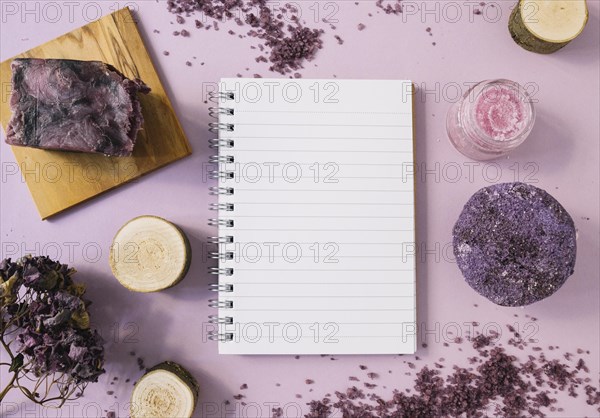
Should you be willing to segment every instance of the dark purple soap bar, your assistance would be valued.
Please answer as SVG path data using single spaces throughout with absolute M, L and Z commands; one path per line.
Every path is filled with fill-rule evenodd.
M 453 230 L 453 246 L 457 263 L 467 282 L 473 289 L 496 304 L 504 306 L 524 306 L 541 300 L 555 293 L 573 273 L 576 257 L 576 230 L 572 218 L 556 199 L 542 189 L 523 183 L 505 183 L 484 188 L 475 193 L 466 204 Z
M 99 153 L 111 156 L 131 156 L 138 132 L 144 123 L 137 92 L 147 93 L 151 90 L 140 80 L 130 80 L 110 65 L 97 61 L 82 61 L 55 59 L 15 59 L 12 64 L 12 94 L 10 103 L 13 114 L 8 126 L 6 142 L 11 145 L 32 147 L 45 149 Z

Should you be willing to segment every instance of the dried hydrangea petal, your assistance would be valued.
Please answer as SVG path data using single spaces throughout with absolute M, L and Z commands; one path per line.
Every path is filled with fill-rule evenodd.
M 6 291 L 10 291 L 11 298 L 3 297 L 0 306 L 0 313 L 4 321 L 15 329 L 15 342 L 20 355 L 26 356 L 32 372 L 38 377 L 56 373 L 66 374 L 77 384 L 97 381 L 103 370 L 104 355 L 103 340 L 97 331 L 89 329 L 89 316 L 86 309 L 90 302 L 83 298 L 85 290 L 83 286 L 74 282 L 72 278 L 75 270 L 44 256 L 35 257 L 27 256 L 15 261 L 7 259 L 0 262 L 0 276 L 3 296 Z

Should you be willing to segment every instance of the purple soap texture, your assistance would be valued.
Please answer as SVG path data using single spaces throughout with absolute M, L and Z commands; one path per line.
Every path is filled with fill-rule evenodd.
M 576 259 L 576 230 L 572 218 L 559 202 L 544 190 L 527 184 L 517 182 L 493 185 L 482 189 L 475 193 L 466 204 L 453 229 L 453 248 L 457 263 L 467 282 L 474 290 L 496 304 L 511 307 L 528 305 L 541 300 L 555 293 L 573 273 Z
M 138 132 L 143 126 L 142 108 L 136 93 L 149 93 L 151 89 L 138 79 L 130 80 L 112 66 L 98 61 L 81 61 L 58 59 L 15 59 L 12 64 L 12 92 L 10 104 L 13 113 L 7 128 L 7 144 L 53 150 L 99 153 L 109 156 L 130 156 L 133 152 Z

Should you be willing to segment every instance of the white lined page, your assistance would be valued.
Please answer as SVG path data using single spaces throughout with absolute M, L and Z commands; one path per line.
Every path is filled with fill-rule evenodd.
M 247 79 L 222 79 L 221 90 L 234 93 L 234 100 L 221 100 L 220 107 L 233 109 L 233 115 L 220 115 L 219 122 L 233 125 L 233 131 L 220 131 L 220 139 L 233 141 L 233 147 L 220 149 L 220 155 L 234 157 L 234 163 L 221 163 L 219 169 L 233 178 L 222 178 L 218 186 L 234 189 L 233 195 L 219 195 L 219 203 L 233 203 L 234 211 L 220 211 L 219 217 L 233 222 L 233 226 L 219 226 L 219 236 L 233 236 L 234 243 L 220 245 L 220 253 L 230 253 L 231 259 L 220 260 L 220 268 L 233 268 L 233 276 L 220 276 L 220 284 L 233 284 L 233 291 L 220 294 L 219 299 L 234 304 L 231 309 L 219 309 L 219 317 L 233 317 L 233 325 L 220 325 L 220 332 L 233 334 L 234 341 L 219 342 L 219 352 L 225 354 L 394 354 L 415 352 L 415 269 L 412 86 L 409 81 Z

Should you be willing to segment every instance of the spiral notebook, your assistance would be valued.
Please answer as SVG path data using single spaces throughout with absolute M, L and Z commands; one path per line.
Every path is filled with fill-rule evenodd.
M 219 199 L 209 205 L 216 215 L 208 222 L 219 229 L 209 240 L 213 247 L 209 256 L 219 261 L 209 269 L 219 280 L 210 288 L 219 295 L 209 302 L 216 311 L 208 320 L 212 325 L 210 338 L 218 341 L 221 354 L 387 354 L 414 353 L 416 349 L 415 222 L 413 160 L 413 91 L 411 81 L 244 79 L 221 79 L 220 89 L 209 95 L 214 104 L 209 113 L 217 120 L 209 125 L 216 138 L 210 140 L 210 147 L 219 151 L 210 160 L 215 166 L 210 176 L 219 182 L 210 192 Z

